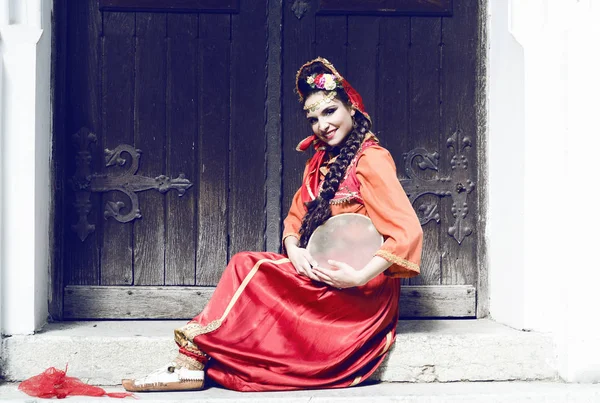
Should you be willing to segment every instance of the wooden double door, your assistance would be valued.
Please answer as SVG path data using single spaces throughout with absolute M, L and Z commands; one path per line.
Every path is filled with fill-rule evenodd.
M 374 132 L 394 156 L 403 185 L 413 200 L 425 232 L 422 276 L 406 282 L 401 304 L 404 317 L 476 317 L 478 291 L 485 298 L 480 249 L 478 150 L 481 139 L 478 131 L 480 11 L 476 0 L 454 0 L 450 12 L 411 14 L 410 10 L 390 14 L 376 10 L 326 10 L 327 0 L 287 1 L 182 1 L 179 9 L 162 1 L 55 0 L 56 75 L 54 161 L 56 177 L 53 315 L 63 319 L 114 318 L 188 318 L 199 312 L 210 296 L 230 256 L 241 250 L 279 250 L 282 223 L 293 194 L 299 185 L 306 156 L 293 150 L 297 142 L 310 133 L 293 91 L 295 72 L 303 63 L 319 55 L 330 59 L 363 96 L 367 109 L 374 118 Z

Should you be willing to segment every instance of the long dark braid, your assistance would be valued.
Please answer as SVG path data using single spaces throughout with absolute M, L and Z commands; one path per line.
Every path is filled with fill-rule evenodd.
M 345 144 L 340 150 L 339 154 L 336 160 L 331 166 L 323 181 L 322 189 L 318 197 L 314 200 L 307 203 L 307 207 L 308 211 L 304 217 L 299 231 L 301 236 L 299 243 L 299 247 L 306 247 L 307 243 L 315 229 L 331 217 L 331 212 L 330 201 L 335 195 L 345 175 L 349 165 L 356 155 L 359 150 L 366 135 L 370 129 L 370 123 L 358 110 L 353 117 L 353 128 L 346 138 Z

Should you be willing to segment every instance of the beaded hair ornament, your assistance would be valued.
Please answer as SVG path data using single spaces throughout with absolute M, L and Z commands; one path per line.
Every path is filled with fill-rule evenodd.
M 318 101 L 310 105 L 305 105 L 303 109 L 307 111 L 313 112 L 317 110 L 322 104 L 331 102 L 336 94 L 333 90 L 337 88 L 343 88 L 340 80 L 333 74 L 323 73 L 319 74 L 315 73 L 308 77 L 306 81 L 309 86 L 314 89 L 318 89 L 328 91 L 324 97 Z

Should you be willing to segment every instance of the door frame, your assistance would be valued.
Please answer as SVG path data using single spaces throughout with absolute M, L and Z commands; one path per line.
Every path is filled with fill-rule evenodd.
M 66 132 L 67 84 L 67 56 L 66 52 L 67 36 L 67 0 L 53 0 L 52 51 L 52 131 L 51 179 L 53 184 L 51 192 L 52 201 L 51 210 L 50 242 L 51 246 L 50 257 L 49 316 L 51 320 L 59 321 L 64 319 L 64 273 L 65 249 L 64 245 L 65 217 L 67 212 L 66 197 L 69 185 L 66 179 L 66 154 L 68 136 Z M 477 182 L 477 195 L 479 210 L 479 218 L 477 224 L 477 269 L 476 318 L 489 316 L 488 259 L 486 243 L 487 191 L 487 46 L 488 39 L 487 14 L 487 2 L 479 2 L 477 49 L 478 72 L 476 85 L 478 89 L 476 94 L 478 138 L 476 151 L 478 155 Z M 266 92 L 266 109 L 272 112 L 268 115 L 265 130 L 267 145 L 265 159 L 267 188 L 281 188 L 281 170 L 282 154 L 281 145 L 282 121 L 281 117 L 282 105 L 281 93 L 282 59 L 283 0 L 268 0 L 267 33 L 268 51 L 266 72 L 268 76 Z M 265 240 L 266 251 L 278 251 L 281 243 L 281 224 L 282 208 L 279 197 L 271 197 L 267 196 Z

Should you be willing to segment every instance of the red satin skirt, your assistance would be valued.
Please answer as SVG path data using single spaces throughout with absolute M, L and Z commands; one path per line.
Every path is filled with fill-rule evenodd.
M 193 351 L 197 348 L 211 357 L 206 366 L 207 376 L 227 388 L 240 391 L 256 391 L 346 387 L 356 385 L 368 378 L 381 363 L 395 338 L 401 280 L 380 274 L 364 286 L 339 290 L 299 275 L 287 257 L 276 253 L 244 252 L 235 255 L 229 263 L 210 301 L 201 314 L 175 333 L 185 334 L 189 343 L 185 348 L 179 339 L 181 354 L 200 359 Z

